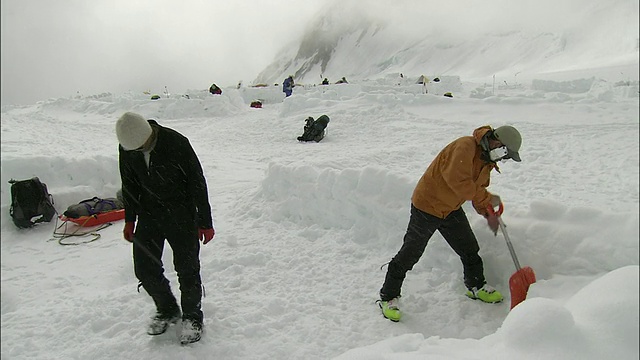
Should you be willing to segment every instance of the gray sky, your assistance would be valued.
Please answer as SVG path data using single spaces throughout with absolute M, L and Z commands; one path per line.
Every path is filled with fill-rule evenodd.
M 172 94 L 191 89 L 207 89 L 213 81 L 221 87 L 235 85 L 240 79 L 249 84 L 271 61 L 282 47 L 302 35 L 305 25 L 328 0 L 264 0 L 242 1 L 214 0 L 134 0 L 1 0 L 1 96 L 2 104 L 30 104 L 53 97 L 65 97 L 77 94 L 92 95 L 107 92 L 141 91 L 148 90 L 154 93 L 162 93 L 165 85 Z
M 331 15 L 347 23 L 358 16 L 385 21 L 400 39 L 410 36 L 420 37 L 427 32 L 466 39 L 485 33 L 508 33 L 518 29 L 536 33 L 564 31 L 577 21 L 585 21 L 583 11 L 599 14 L 592 8 L 609 7 L 611 3 L 627 4 L 638 0 L 613 0 L 603 3 L 599 0 L 486 0 L 458 0 L 451 2 L 433 0 L 125 0 L 1 0 L 1 104 L 30 104 L 50 98 L 98 94 L 106 92 L 145 91 L 162 94 L 166 85 L 173 95 L 187 90 L 206 89 L 214 82 L 223 87 L 236 85 L 239 80 L 249 84 L 274 60 L 278 52 L 293 41 L 299 41 L 309 23 L 323 10 L 334 7 Z M 621 19 L 625 14 L 619 14 L 614 19 Z M 629 31 L 637 34 L 637 26 Z

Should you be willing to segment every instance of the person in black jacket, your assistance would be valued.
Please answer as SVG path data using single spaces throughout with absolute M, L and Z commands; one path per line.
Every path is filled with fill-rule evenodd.
M 203 314 L 201 309 L 202 287 L 199 256 L 200 246 L 199 239 L 206 245 L 215 235 L 206 182 L 200 162 L 188 139 L 176 131 L 160 125 L 154 120 L 146 120 L 139 114 L 127 112 L 116 121 L 116 132 L 119 143 L 119 165 L 125 214 L 124 238 L 133 244 L 134 272 L 140 284 L 152 298 L 156 306 L 156 315 L 152 320 L 147 331 L 150 336 L 164 333 L 170 325 L 182 318 L 182 328 L 180 339 L 183 344 L 190 343 L 200 340 L 203 326 Z M 162 253 L 166 239 L 173 252 L 173 261 L 180 285 L 181 297 L 180 307 L 163 272 Z
M 214 95 L 220 95 L 222 94 L 222 90 L 223 89 L 219 88 L 215 83 L 211 85 L 209 89 L 209 92 Z

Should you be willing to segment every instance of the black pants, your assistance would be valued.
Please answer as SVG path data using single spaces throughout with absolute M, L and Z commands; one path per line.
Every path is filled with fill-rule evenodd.
M 481 288 L 485 283 L 482 259 L 478 254 L 479 248 L 477 241 L 466 216 L 462 208 L 450 213 L 444 220 L 415 208 L 412 203 L 409 224 L 404 239 L 402 247 L 389 264 L 383 286 L 380 291 L 381 300 L 386 301 L 390 300 L 401 295 L 401 288 L 407 272 L 417 263 L 424 252 L 428 242 L 437 229 L 454 251 L 459 255 L 463 265 L 464 282 L 468 289 L 474 287 Z
M 162 260 L 162 253 L 166 239 L 172 249 L 174 266 L 179 280 L 183 318 L 203 322 L 203 314 L 201 310 L 202 287 L 199 257 L 200 244 L 197 236 L 197 229 L 194 223 L 180 224 L 173 222 L 161 222 L 150 219 L 140 219 L 137 224 L 133 249 L 134 266 L 135 274 L 142 286 L 154 300 L 158 313 L 169 314 L 178 310 L 177 301 L 170 288 L 169 281 L 164 275 L 164 270 Z

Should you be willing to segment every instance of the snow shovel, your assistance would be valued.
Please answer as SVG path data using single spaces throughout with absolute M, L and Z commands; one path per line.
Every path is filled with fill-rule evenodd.
M 489 214 L 497 216 L 500 229 L 504 236 L 512 258 L 516 268 L 516 272 L 509 278 L 509 285 L 511 296 L 511 309 L 526 299 L 528 290 L 531 284 L 536 283 L 536 277 L 532 268 L 528 266 L 521 267 L 506 229 L 506 226 L 501 218 L 501 215 L 504 209 L 503 204 L 501 203 L 497 212 L 493 208 L 490 204 L 488 208 Z

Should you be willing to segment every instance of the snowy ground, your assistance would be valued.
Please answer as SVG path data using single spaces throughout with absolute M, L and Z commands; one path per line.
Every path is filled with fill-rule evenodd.
M 32 106 L 2 107 L 1 237 L 1 347 L 3 359 L 419 359 L 485 359 L 488 351 L 496 359 L 638 359 L 639 102 L 637 80 L 629 85 L 587 77 L 570 84 L 559 81 L 524 82 L 511 88 L 492 88 L 483 83 L 433 84 L 426 96 L 421 86 L 383 79 L 346 85 L 296 87 L 293 96 L 284 100 L 279 88 L 227 90 L 217 98 L 200 89 L 151 102 L 145 94 L 105 94 L 75 99 L 51 99 Z M 10 188 L 7 180 L 37 176 L 48 185 L 58 211 L 90 196 L 113 197 L 120 185 L 114 124 L 124 111 L 135 111 L 186 134 L 199 155 L 207 178 L 216 231 L 215 239 L 201 250 L 202 275 L 207 294 L 203 302 L 206 332 L 201 342 L 181 348 L 173 329 L 159 337 L 146 336 L 145 327 L 154 310 L 149 296 L 137 292 L 131 257 L 131 245 L 122 239 L 122 221 L 102 230 L 100 240 L 77 246 L 60 246 L 52 237 L 54 222 L 26 230 L 16 230 L 9 216 Z M 496 238 L 467 203 L 464 207 L 480 243 L 487 281 L 507 295 L 504 304 L 486 305 L 464 297 L 460 260 L 436 233 L 422 258 L 407 278 L 403 291 L 404 320 L 395 324 L 381 317 L 375 301 L 386 271 L 380 269 L 399 249 L 409 216 L 410 195 L 417 180 L 442 146 L 484 124 L 516 126 L 523 135 L 522 163 L 506 162 L 492 177 L 491 191 L 501 195 L 506 208 L 503 216 L 521 263 L 533 267 L 539 281 L 530 288 L 528 300 L 509 312 L 508 279 L 515 269 L 501 233 Z M 330 116 L 327 137 L 320 143 L 297 143 L 306 117 Z M 175 292 L 179 291 L 168 250 L 163 257 Z M 250 100 L 264 99 L 263 109 L 249 108 Z M 453 88 L 454 98 L 440 96 Z

